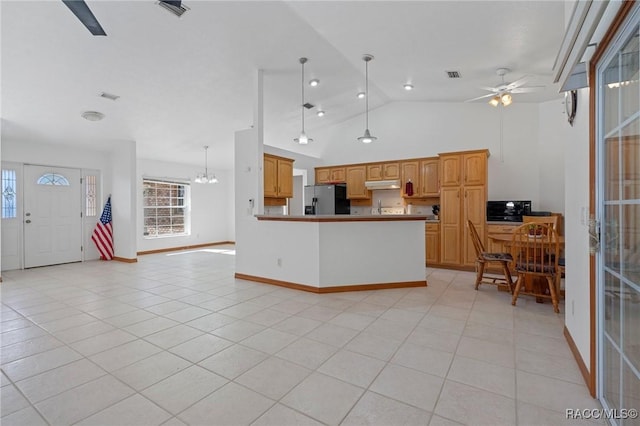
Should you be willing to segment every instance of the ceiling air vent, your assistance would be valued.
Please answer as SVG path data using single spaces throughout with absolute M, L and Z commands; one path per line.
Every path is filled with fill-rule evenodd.
M 309 103 L 306 103 L 302 105 L 307 109 L 310 109 L 314 107 L 314 105 Z
M 461 76 L 459 72 L 457 71 L 446 71 L 447 74 L 449 78 L 461 78 Z
M 120 96 L 113 94 L 105 92 L 101 92 L 99 96 L 103 98 L 108 99 L 114 101 L 120 98 Z

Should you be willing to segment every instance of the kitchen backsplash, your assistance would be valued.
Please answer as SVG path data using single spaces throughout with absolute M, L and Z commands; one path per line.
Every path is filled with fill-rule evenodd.
M 354 207 L 352 206 L 350 210 L 352 215 L 362 215 L 377 214 L 378 200 L 380 200 L 381 207 L 388 207 L 399 208 L 404 207 L 405 214 L 409 214 L 408 209 L 409 204 L 405 204 L 404 200 L 401 196 L 399 190 L 374 190 L 372 193 L 372 206 L 360 207 Z M 432 205 L 412 205 L 411 209 L 411 214 L 424 215 L 432 215 Z
M 287 206 L 265 206 L 264 209 L 264 214 L 267 215 L 275 215 L 273 216 L 280 215 L 286 215 L 287 213 Z

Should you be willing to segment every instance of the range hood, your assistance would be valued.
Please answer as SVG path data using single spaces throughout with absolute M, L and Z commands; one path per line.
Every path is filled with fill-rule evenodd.
M 365 187 L 370 190 L 391 189 L 400 189 L 400 180 L 390 180 L 368 181 L 365 182 Z

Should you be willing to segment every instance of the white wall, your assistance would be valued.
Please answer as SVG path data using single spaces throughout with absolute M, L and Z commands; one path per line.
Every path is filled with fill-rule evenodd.
M 249 129 L 236 132 L 235 137 L 235 166 L 234 170 L 235 176 L 235 221 L 236 229 L 235 233 L 236 249 L 236 273 L 245 273 L 251 270 L 252 265 L 264 255 L 256 247 L 254 243 L 257 234 L 258 222 L 254 215 L 262 213 L 263 209 L 262 203 L 263 191 L 260 187 L 262 183 L 262 163 L 263 149 L 257 129 Z
M 540 107 L 536 104 L 518 103 L 516 99 L 512 105 L 506 108 L 493 108 L 484 103 L 450 103 L 394 102 L 370 112 L 370 129 L 379 140 L 366 146 L 356 141 L 364 129 L 363 117 L 359 116 L 332 127 L 314 131 L 318 143 L 325 144 L 322 159 L 323 165 L 343 164 L 409 158 L 434 156 L 438 153 L 488 148 L 491 155 L 489 159 L 489 199 L 531 199 L 535 210 L 546 209 L 559 212 L 564 210 L 562 179 L 556 185 L 556 191 L 551 193 L 541 190 L 539 179 L 541 175 L 549 176 L 549 164 L 563 163 L 563 150 L 547 151 L 549 141 L 540 146 Z
M 590 296 L 589 292 L 590 282 L 589 268 L 588 227 L 584 216 L 589 204 L 589 89 L 581 89 L 578 94 L 577 112 L 573 127 L 568 126 L 565 115 L 562 120 L 549 120 L 548 124 L 551 129 L 555 128 L 559 139 L 565 146 L 564 176 L 565 188 L 565 236 L 566 240 L 565 255 L 567 266 L 565 285 L 565 324 L 575 343 L 587 368 L 590 366 Z
M 538 177 L 540 186 L 539 201 L 536 210 L 560 212 L 565 211 L 565 159 L 567 144 L 567 139 L 571 137 L 571 127 L 567 120 L 563 100 L 558 100 L 539 104 L 540 119 L 539 124 L 539 141 L 538 145 L 539 173 Z M 569 156 L 574 155 L 569 150 Z
M 137 256 L 136 239 L 137 229 L 136 222 L 137 192 L 135 183 L 136 173 L 136 144 L 132 141 L 125 141 L 114 144 L 111 154 L 112 164 L 112 190 L 111 197 L 114 253 L 114 257 L 134 260 Z M 107 197 L 103 195 L 103 204 Z
M 144 238 L 143 233 L 143 201 L 142 196 L 138 197 L 136 213 L 137 221 L 137 251 L 144 251 L 225 241 L 231 241 L 235 238 L 230 225 L 233 218 L 233 204 L 231 200 L 233 195 L 233 181 L 229 172 L 213 170 L 219 180 L 219 184 L 200 184 L 192 182 L 196 173 L 201 172 L 200 167 L 195 166 L 144 159 L 138 159 L 136 185 L 138 195 L 143 193 L 142 182 L 143 177 L 191 180 L 190 190 L 191 194 L 191 234 L 186 236 L 155 238 Z

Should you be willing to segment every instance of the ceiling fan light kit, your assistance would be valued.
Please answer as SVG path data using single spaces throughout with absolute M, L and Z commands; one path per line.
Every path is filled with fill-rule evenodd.
M 309 138 L 308 137 L 305 132 L 304 119 L 305 106 L 304 85 L 304 65 L 309 60 L 305 57 L 300 57 L 299 62 L 301 65 L 301 121 L 302 123 L 300 136 L 293 141 L 301 145 L 305 145 L 314 140 Z
M 375 58 L 372 56 L 374 55 L 366 54 L 362 58 L 365 63 L 365 125 L 365 131 L 362 137 L 358 137 L 358 141 L 367 144 L 372 142 L 376 140 L 377 138 L 371 135 L 369 128 L 368 109 L 368 63 Z
M 483 99 L 490 98 L 488 104 L 494 107 L 498 107 L 500 105 L 507 107 L 513 102 L 513 93 L 530 93 L 541 89 L 545 86 L 524 86 L 530 77 L 527 75 L 519 79 L 512 82 L 505 82 L 505 75 L 511 71 L 509 68 L 497 68 L 496 73 L 501 79 L 501 84 L 495 87 L 482 87 L 481 89 L 490 91 L 492 93 L 464 101 L 467 102 L 471 102 Z

